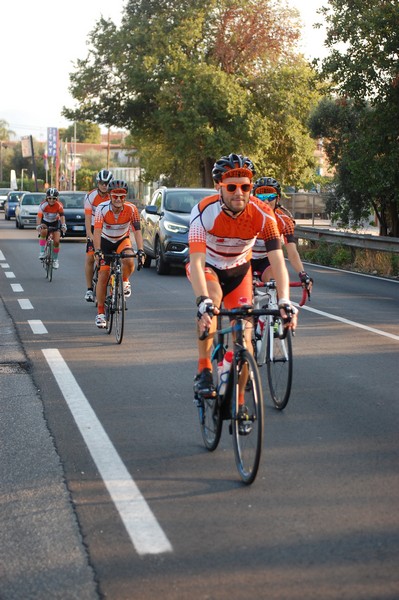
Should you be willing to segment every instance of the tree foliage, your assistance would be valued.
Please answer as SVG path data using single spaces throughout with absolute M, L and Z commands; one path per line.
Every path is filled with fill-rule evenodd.
M 327 137 L 326 149 L 330 160 L 337 169 L 337 188 L 338 208 L 343 219 L 358 221 L 372 210 L 376 211 L 380 224 L 380 234 L 399 236 L 399 34 L 399 3 L 395 0 L 329 0 L 329 5 L 320 10 L 327 22 L 327 36 L 325 44 L 331 51 L 328 57 L 321 62 L 321 75 L 331 84 L 331 99 L 322 101 L 310 121 L 313 135 Z
M 86 122 L 76 122 L 76 141 L 82 143 L 86 143 L 99 144 L 101 141 L 101 131 L 99 125 L 94 123 Z M 61 140 L 68 141 L 72 141 L 75 136 L 75 125 L 73 124 L 67 128 L 59 130 L 59 136 Z
M 216 157 L 231 152 L 245 152 L 270 173 L 270 168 L 287 182 L 306 178 L 312 161 L 313 149 L 306 126 L 306 118 L 317 97 L 313 72 L 300 57 L 294 59 L 295 43 L 299 36 L 297 13 L 288 9 L 282 0 L 202 0 L 129 0 L 119 29 L 111 21 L 99 20 L 89 38 L 89 52 L 86 58 L 77 61 L 76 70 L 70 75 L 70 90 L 78 105 L 76 109 L 64 109 L 63 114 L 71 120 L 86 121 L 128 129 L 132 134 L 148 179 L 158 179 L 161 173 L 172 184 L 212 184 L 211 168 Z M 274 144 L 274 130 L 280 137 Z

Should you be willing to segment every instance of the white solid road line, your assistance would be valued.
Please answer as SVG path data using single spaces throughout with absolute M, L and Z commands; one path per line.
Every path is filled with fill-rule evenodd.
M 394 340 L 399 341 L 399 335 L 392 334 L 387 332 L 355 322 L 344 318 L 309 307 L 304 305 L 300 309 L 309 311 L 326 317 L 330 319 L 339 321 L 346 324 L 383 336 L 390 338 Z
M 41 320 L 28 320 L 28 324 L 29 324 L 34 334 L 44 334 L 48 333 L 48 332 Z
M 18 299 L 18 303 L 19 303 L 21 308 L 24 309 L 33 309 L 33 305 L 31 303 L 29 299 Z
M 148 505 L 122 461 L 89 403 L 76 381 L 68 366 L 63 359 L 58 349 L 41 349 L 44 355 L 94 461 L 123 522 L 129 536 L 136 550 L 140 555 L 149 554 L 158 554 L 172 551 L 172 547 Z

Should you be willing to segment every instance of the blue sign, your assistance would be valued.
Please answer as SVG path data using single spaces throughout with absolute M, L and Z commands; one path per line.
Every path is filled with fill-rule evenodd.
M 58 134 L 57 136 L 58 131 L 57 128 L 49 127 L 47 129 L 47 153 L 49 157 L 56 157 L 57 155 L 57 140 Z

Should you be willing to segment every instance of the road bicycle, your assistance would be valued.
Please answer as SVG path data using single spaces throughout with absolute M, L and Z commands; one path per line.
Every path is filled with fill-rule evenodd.
M 201 432 L 205 447 L 210 451 L 214 451 L 219 444 L 224 419 L 229 421 L 229 432 L 233 437 L 233 443 L 236 465 L 242 481 L 246 484 L 250 484 L 255 480 L 260 462 L 263 439 L 263 398 L 260 377 L 256 362 L 251 352 L 247 349 L 244 335 L 246 326 L 253 327 L 252 318 L 267 315 L 278 316 L 280 312 L 271 308 L 254 309 L 252 305 L 244 305 L 232 310 L 221 309 L 217 317 L 217 330 L 214 335 L 214 343 L 212 355 L 212 368 L 216 392 L 211 395 L 203 394 L 197 391 L 194 384 L 194 396 L 198 409 Z M 232 362 L 227 375 L 227 382 L 219 382 L 218 366 L 222 362 L 228 347 L 229 334 L 232 334 L 233 341 Z M 227 327 L 222 327 L 222 317 L 228 317 L 232 320 Z
M 106 333 L 111 334 L 115 320 L 115 337 L 118 345 L 122 342 L 124 331 L 125 316 L 126 304 L 123 286 L 122 269 L 122 258 L 133 258 L 137 256 L 137 252 L 129 248 L 119 253 L 103 254 L 104 258 L 111 258 L 110 271 L 107 286 L 107 290 L 105 303 Z M 141 266 L 139 262 L 136 270 L 140 270 Z
M 55 259 L 54 254 L 54 247 L 53 232 L 58 230 L 58 227 L 48 227 L 48 233 L 44 250 L 43 258 L 41 258 L 43 267 L 46 273 L 46 277 L 51 283 L 53 274 L 53 264 Z M 40 238 L 40 232 L 38 236 Z
M 263 366 L 266 362 L 267 379 L 271 397 L 275 407 L 279 410 L 283 410 L 287 405 L 289 400 L 292 386 L 293 365 L 292 332 L 284 327 L 283 320 L 280 314 L 275 315 L 269 314 L 265 318 L 259 317 L 254 322 L 254 355 L 258 366 Z M 258 273 L 254 273 L 253 285 L 254 289 L 254 305 L 256 309 L 268 307 L 274 309 L 278 308 L 276 281 L 262 282 Z M 290 287 L 303 287 L 302 297 L 299 306 L 303 306 L 310 297 L 310 291 L 304 287 L 301 282 L 290 282 Z

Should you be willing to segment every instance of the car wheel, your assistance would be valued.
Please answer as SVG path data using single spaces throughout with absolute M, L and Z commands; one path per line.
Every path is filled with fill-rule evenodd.
M 156 270 L 159 275 L 165 275 L 169 273 L 170 271 L 170 265 L 164 260 L 161 244 L 159 239 L 158 237 L 156 244 L 156 253 L 155 251 L 156 256 L 155 261 L 156 259 Z

